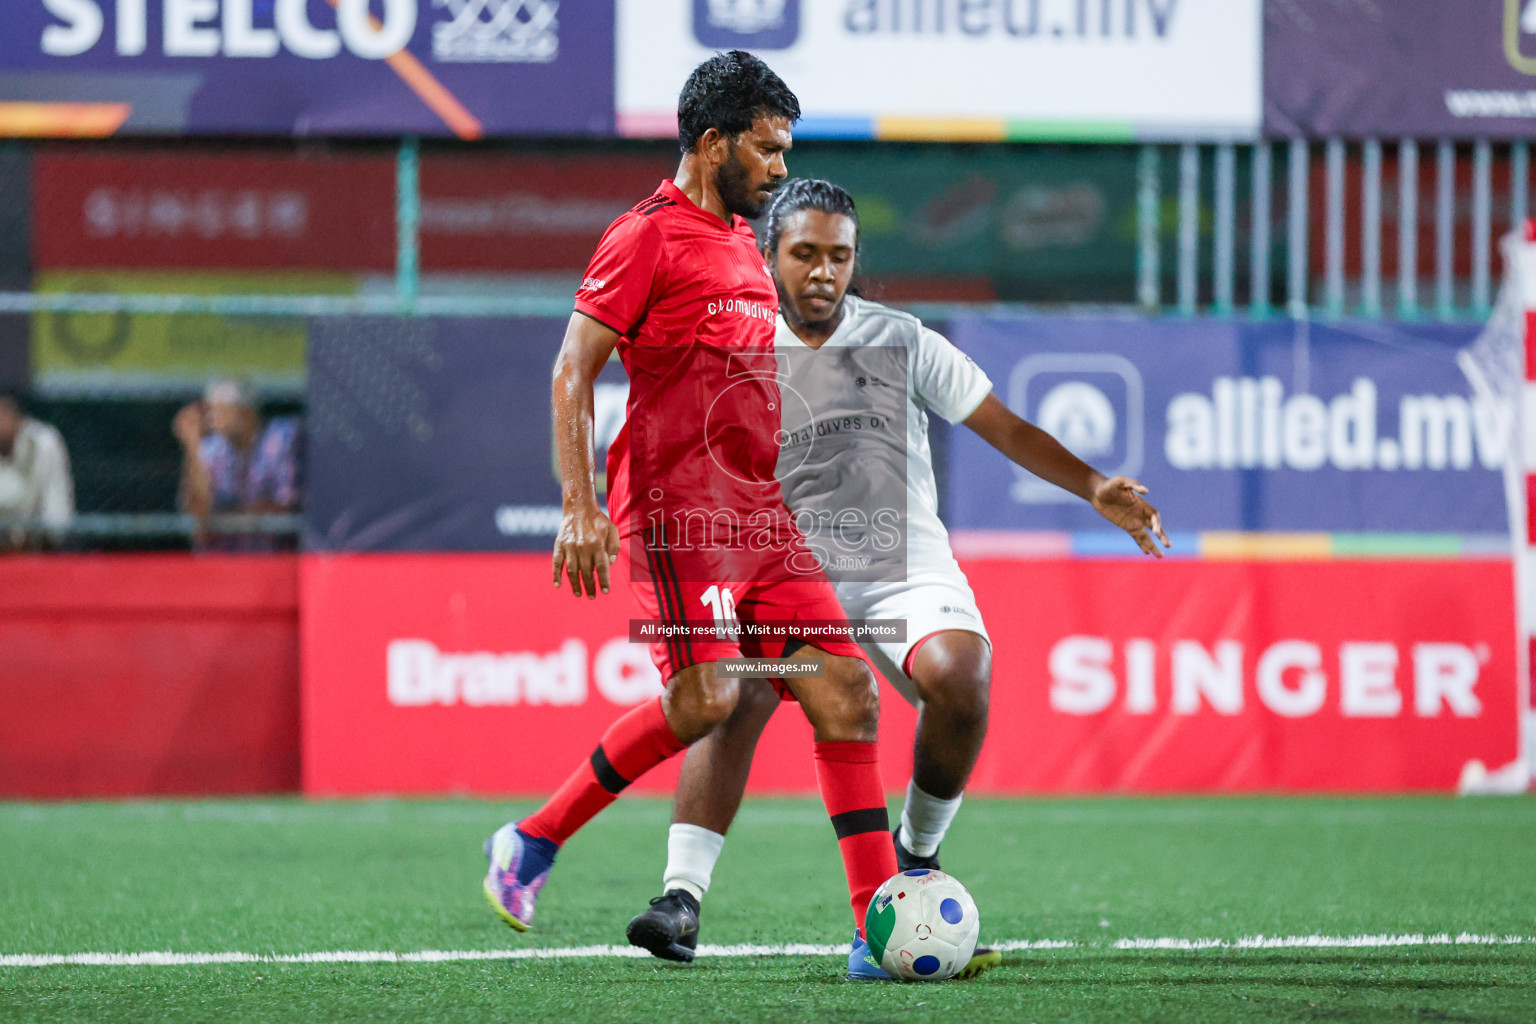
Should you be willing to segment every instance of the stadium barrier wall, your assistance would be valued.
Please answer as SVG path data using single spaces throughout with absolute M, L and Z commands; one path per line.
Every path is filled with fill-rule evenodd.
M 956 316 L 940 327 L 986 370 L 1006 402 L 1106 468 L 1144 479 L 1176 534 L 1169 562 L 1127 561 L 1132 545 L 1085 508 L 1005 471 L 999 456 L 962 429 L 937 436 L 947 520 L 999 647 L 991 738 L 974 782 L 981 793 L 1452 789 L 1469 759 L 1502 765 L 1518 748 L 1513 593 L 1499 475 L 1503 420 L 1472 395 L 1455 359 L 1475 332 L 1436 325 L 988 315 Z M 424 792 L 541 793 L 554 787 L 616 714 L 660 685 L 642 649 L 624 642 L 633 608 L 622 591 L 594 603 L 548 593 L 548 547 L 560 514 L 547 417 L 547 369 L 556 342 L 544 321 L 505 319 L 403 322 L 380 317 L 331 322 L 310 337 L 311 475 L 304 566 L 305 789 L 312 793 Z M 785 713 L 761 749 L 753 789 L 796 793 L 814 788 L 801 716 Z M 887 785 L 903 786 L 913 721 L 910 708 L 886 700 Z M 598 384 L 596 438 L 602 449 L 622 421 L 626 386 L 613 368 Z M 675 769 L 662 769 L 639 788 L 665 792 Z
M 617 713 L 660 687 L 643 649 L 625 641 L 632 604 L 624 586 L 596 603 L 548 593 L 547 558 L 535 554 L 303 556 L 301 604 L 296 559 L 145 557 L 0 560 L 0 679 L 10 711 L 0 722 L 0 795 L 19 798 L 268 792 L 294 789 L 300 778 L 298 625 L 303 616 L 303 784 L 310 795 L 383 793 L 545 793 L 554 787 Z M 1505 764 L 1517 753 L 1512 589 L 1507 564 L 1496 560 L 1263 562 L 969 559 L 964 564 L 998 645 L 991 735 L 972 788 L 979 793 L 1450 789 L 1468 759 Z M 811 792 L 810 734 L 801 714 L 786 706 L 761 745 L 751 784 L 754 792 Z M 887 688 L 882 729 L 887 787 L 903 786 L 915 714 Z M 675 764 L 642 779 L 638 792 L 667 792 L 675 779 Z
M 1513 595 L 1500 494 L 1497 409 L 1471 396 L 1454 360 L 1473 332 L 1408 324 L 1251 324 L 1238 321 L 992 315 L 959 317 L 943 327 L 992 377 L 1001 396 L 1106 468 L 1141 476 L 1177 533 L 1170 562 L 1128 561 L 1129 541 L 1082 509 L 1024 486 L 963 430 L 935 436 L 948 517 L 999 647 L 993 733 L 975 783 L 982 792 L 1451 789 L 1468 759 L 1502 765 L 1515 755 Z M 0 667 L 19 712 L 2 726 L 6 773 L 40 794 L 283 790 L 298 783 L 298 622 L 303 626 L 304 786 L 310 792 L 547 792 L 619 710 L 659 685 L 642 649 L 625 643 L 628 595 L 590 603 L 548 593 L 548 548 L 560 510 L 547 415 L 547 368 L 557 342 L 548 320 L 315 316 L 309 323 L 307 555 L 294 559 L 76 559 L 3 562 Z M 809 791 L 813 786 L 800 716 L 780 714 L 753 781 L 757 791 Z M 913 714 L 887 700 L 888 784 L 901 788 Z M 625 387 L 615 365 L 598 384 L 599 443 L 622 422 Z M 665 770 L 643 788 L 666 790 Z
M 963 561 L 996 644 L 990 735 L 970 790 L 977 794 L 1451 790 L 1468 759 L 1501 765 L 1516 755 L 1518 725 L 1512 579 L 1506 560 L 1325 560 L 1313 562 L 973 559 Z M 621 710 L 660 691 L 644 647 L 627 643 L 628 620 L 637 613 L 624 584 L 595 602 L 552 593 L 546 554 L 308 555 L 303 557 L 304 791 L 315 796 L 409 793 L 544 794 L 554 789 Z M 794 706 L 786 706 L 759 747 L 749 789 L 758 793 L 813 792 L 809 728 Z M 894 792 L 905 786 L 915 714 L 886 687 L 881 720 L 885 784 Z M 668 793 L 678 770 L 671 763 L 636 783 L 638 792 Z
M 201 795 L 293 791 L 299 783 L 298 566 L 295 556 L 264 557 L 162 555 L 0 558 L 0 702 L 0 798 L 67 798 L 170 794 Z

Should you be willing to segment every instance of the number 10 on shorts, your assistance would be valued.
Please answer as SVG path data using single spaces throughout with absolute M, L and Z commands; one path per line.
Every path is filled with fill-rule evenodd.
M 712 584 L 701 596 L 701 604 L 710 609 L 716 625 L 716 639 L 731 639 L 739 635 L 740 628 L 737 620 L 735 599 L 730 588 Z

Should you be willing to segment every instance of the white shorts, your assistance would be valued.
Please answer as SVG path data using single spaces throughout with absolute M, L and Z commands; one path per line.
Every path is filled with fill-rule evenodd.
M 976 633 L 990 644 L 990 639 L 968 582 L 958 571 L 952 576 L 927 575 L 913 581 L 871 585 L 845 584 L 838 588 L 838 596 L 848 617 L 855 620 L 892 619 L 906 620 L 905 640 L 881 643 L 865 642 L 861 646 L 877 669 L 908 703 L 916 707 L 920 704 L 915 684 L 903 669 L 911 652 L 923 639 L 937 632 L 955 630 Z

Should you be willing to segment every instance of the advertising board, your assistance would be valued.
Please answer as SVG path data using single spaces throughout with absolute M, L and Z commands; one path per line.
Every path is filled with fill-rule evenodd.
M 959 317 L 949 322 L 950 336 L 989 373 L 1001 398 L 1105 473 L 1130 475 L 1145 482 L 1171 530 L 1506 535 L 1507 523 L 1500 472 L 1509 438 L 1509 410 L 1473 393 L 1455 358 L 1477 328 L 1369 322 L 1340 324 L 1125 318 Z M 973 432 L 954 430 L 948 486 L 950 527 L 962 530 L 1100 530 L 1107 526 L 1085 503 L 1012 467 Z
M 1185 537 L 1224 532 L 1313 533 L 1481 544 L 1491 555 L 1508 552 L 1507 523 L 1500 472 L 1509 438 L 1508 410 L 1472 392 L 1455 359 L 1476 329 L 1441 325 L 1261 323 L 1206 320 L 966 315 L 939 326 L 987 371 L 1004 402 L 1104 471 L 1137 477 L 1149 486 L 1169 528 Z M 309 332 L 311 459 L 309 544 L 321 551 L 489 551 L 545 548 L 559 521 L 548 412 L 548 373 L 561 340 L 559 320 L 329 318 L 312 321 Z M 1104 539 L 1107 554 L 1131 552 L 1130 542 L 1082 502 L 1010 465 L 975 433 L 958 427 L 940 447 L 946 520 L 963 551 L 978 534 L 1065 533 Z M 616 361 L 604 369 L 595 393 L 599 458 L 624 421 L 628 383 Z M 1196 554 L 1185 542 L 1174 553 Z
M 239 376 L 265 390 L 295 396 L 303 391 L 307 326 L 304 317 L 202 313 L 70 312 L 54 311 L 30 316 L 31 367 L 34 383 L 56 393 L 87 392 L 108 388 L 131 391 L 198 393 L 212 376 Z M 56 270 L 39 272 L 34 285 L 40 293 L 81 292 L 90 294 L 261 295 L 353 294 L 358 286 L 354 276 L 322 272 L 220 272 L 156 271 L 152 272 Z
M 989 735 L 969 791 L 973 793 L 1328 791 L 1451 790 L 1468 760 L 1501 766 L 1516 756 L 1518 727 L 1512 578 L 1508 561 L 1241 563 L 1115 559 L 1082 561 L 963 560 L 995 645 Z M 643 645 L 628 643 L 628 624 L 639 612 L 621 575 L 611 593 L 590 601 L 552 590 L 547 553 L 493 555 L 305 555 L 303 569 L 304 787 L 312 795 L 439 792 L 549 794 L 589 752 L 604 728 L 626 708 L 659 693 L 660 680 Z M 796 705 L 784 704 L 758 747 L 750 787 L 753 792 L 814 792 L 810 730 Z M 902 791 L 908 778 L 915 714 L 891 689 L 882 687 L 882 765 L 887 791 Z M 639 780 L 635 792 L 668 793 L 676 779 L 676 760 Z
M 805 115 L 801 134 L 859 138 L 960 139 L 1122 139 L 1162 137 L 1234 138 L 1256 135 L 1260 112 L 1260 0 L 1126 0 L 1093 4 L 1079 0 L 763 0 L 618 0 L 616 102 L 620 135 L 674 136 L 678 92 L 692 68 L 718 49 L 752 50 L 768 62 L 798 95 Z
M 66 268 L 145 270 L 273 270 L 390 271 L 395 263 L 394 165 L 388 157 L 367 155 L 105 151 L 94 148 L 43 148 L 34 160 L 32 246 L 35 264 L 43 269 Z
M 306 548 L 324 551 L 470 551 L 547 550 L 560 521 L 560 494 L 550 426 L 550 373 L 564 330 L 560 320 L 360 317 L 311 319 L 308 354 Z M 629 384 L 616 360 L 603 370 L 595 389 L 598 466 L 623 423 Z
M 142 153 L 71 147 L 42 149 L 35 158 L 31 249 L 39 268 L 225 270 L 329 270 L 382 275 L 395 271 L 396 163 L 387 153 L 353 153 L 165 151 Z M 580 273 L 608 225 L 676 171 L 676 157 L 566 149 L 541 153 L 423 153 L 420 163 L 420 260 L 425 272 Z
M 613 132 L 613 9 L 611 4 L 523 0 L 12 0 L 0 8 L 0 95 L 11 102 L 0 110 L 0 134 L 110 135 L 266 134 L 271 135 L 374 135 L 404 133 L 472 138 L 510 134 L 601 135 Z
M 1366 0 L 1350 4 L 1327 0 L 1288 0 L 1264 5 L 1264 130 L 1268 135 L 1307 135 L 1528 138 L 1536 121 L 1536 5 L 1529 0 Z

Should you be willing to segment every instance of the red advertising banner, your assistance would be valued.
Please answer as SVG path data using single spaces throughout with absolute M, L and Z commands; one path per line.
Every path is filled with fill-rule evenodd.
M 34 254 L 39 268 L 314 269 L 392 272 L 395 265 L 395 165 L 388 155 L 335 156 L 177 153 L 116 155 L 56 150 L 38 154 L 34 177 Z M 420 241 L 423 270 L 501 272 L 582 271 L 607 226 L 675 171 L 676 158 L 576 152 L 556 156 L 427 154 L 421 161 Z
M 1506 561 L 1143 562 L 982 560 L 964 564 L 996 640 L 990 736 L 970 789 L 974 793 L 1450 790 L 1469 759 L 1502 765 L 1516 757 L 1518 729 L 1512 575 Z M 457 792 L 543 794 L 554 789 L 622 709 L 659 691 L 647 652 L 624 639 L 635 608 L 623 585 L 595 602 L 552 591 L 545 555 L 306 555 L 303 567 L 304 789 L 312 795 Z M 813 791 L 809 728 L 793 705 L 785 706 L 758 749 L 751 787 L 756 792 Z M 904 787 L 915 713 L 885 687 L 881 732 L 886 786 Z M 669 764 L 639 782 L 639 791 L 669 792 L 677 771 Z
M 660 181 L 676 173 L 677 155 L 644 156 L 592 153 L 562 153 L 558 155 L 439 155 L 424 157 L 421 168 L 421 230 L 422 266 L 431 271 L 579 271 L 585 268 L 609 223 L 654 191 Z
M 395 162 L 382 150 L 337 155 L 241 147 L 220 153 L 204 150 L 45 149 L 37 155 L 33 208 L 33 262 L 39 270 L 229 271 L 325 270 L 384 275 L 395 271 Z M 1016 153 L 997 160 L 978 154 L 908 160 L 897 180 L 864 156 L 813 152 L 794 164 L 798 173 L 844 181 L 881 219 L 865 242 L 872 283 L 883 301 L 994 301 L 996 276 L 1039 283 L 1089 276 L 1106 281 L 1131 261 L 1105 237 L 1105 227 L 1133 205 L 1130 164 L 1047 155 L 1019 164 Z M 573 290 L 607 226 L 677 171 L 675 150 L 638 153 L 565 146 L 534 152 L 426 152 L 420 161 L 419 264 L 426 274 L 557 275 L 543 290 Z M 995 221 L 1005 237 L 989 240 L 977 225 Z
M 276 792 L 296 789 L 299 781 L 299 578 L 297 557 L 157 555 L 60 555 L 0 558 L 0 703 L 0 798 L 37 799 Z
M 39 268 L 327 269 L 389 272 L 395 263 L 394 164 L 387 156 L 222 154 L 123 154 L 46 150 L 37 155 L 33 173 L 33 254 Z

